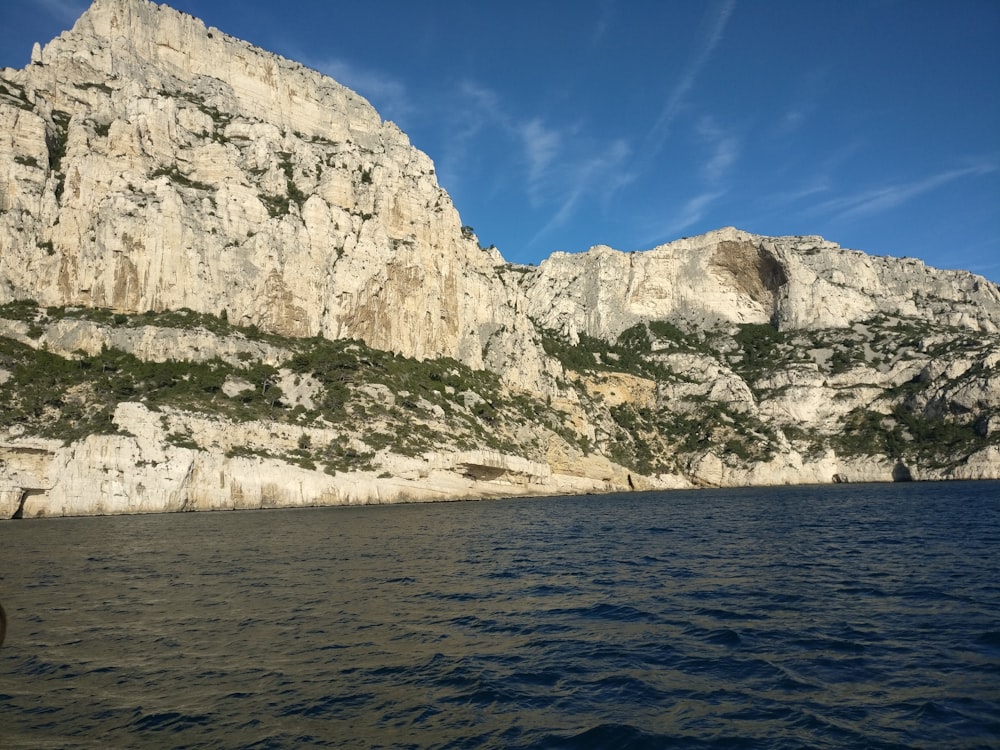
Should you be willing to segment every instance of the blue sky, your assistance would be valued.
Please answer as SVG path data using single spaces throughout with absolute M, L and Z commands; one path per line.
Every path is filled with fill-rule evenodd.
M 327 73 L 364 96 L 435 161 L 440 182 L 484 244 L 495 244 L 509 261 L 536 263 L 554 250 L 581 251 L 596 243 L 633 251 L 729 225 L 762 234 L 815 234 L 868 253 L 915 257 L 943 268 L 965 268 L 1000 282 L 1000 0 L 508 0 L 496 4 L 466 0 L 298 0 L 173 0 L 170 4 L 236 36 Z M 24 67 L 33 41 L 46 42 L 68 26 L 90 4 L 84 0 L 3 0 L 0 6 L 0 66 Z

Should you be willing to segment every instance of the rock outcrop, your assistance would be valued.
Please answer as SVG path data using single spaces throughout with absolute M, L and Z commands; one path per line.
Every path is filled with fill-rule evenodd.
M 449 356 L 475 367 L 504 365 L 510 379 L 539 388 L 545 365 L 532 326 L 517 310 L 519 294 L 496 280 L 502 258 L 463 230 L 451 199 L 437 184 L 432 161 L 358 95 L 316 72 L 236 40 L 190 16 L 143 0 L 97 0 L 72 29 L 34 53 L 28 69 L 0 71 L 0 162 L 9 166 L 0 176 L 0 302 L 29 297 L 45 305 L 79 305 L 132 313 L 187 308 L 283 335 L 362 339 L 372 346 L 420 358 Z
M 1000 331 L 1000 294 L 996 285 L 967 272 L 933 270 L 917 260 L 876 257 L 850 250 L 816 236 L 767 238 L 728 227 L 702 236 L 682 239 L 644 252 L 620 252 L 602 245 L 580 254 L 556 253 L 522 275 L 529 302 L 528 314 L 544 326 L 577 340 L 580 333 L 611 340 L 639 321 L 670 320 L 689 325 L 772 323 L 781 329 L 843 328 L 881 314 L 915 318 L 994 333 Z
M 433 163 L 361 97 L 321 74 L 242 42 L 183 13 L 143 0 L 96 0 L 71 30 L 34 52 L 28 68 L 0 70 L 0 496 L 0 517 L 268 507 L 764 484 L 1000 478 L 1000 287 L 970 273 L 931 269 L 917 260 L 869 256 L 817 237 L 764 237 L 729 228 L 636 253 L 600 246 L 579 254 L 556 253 L 536 267 L 509 265 L 495 248 L 482 248 L 436 180 Z
M 0 441 L 0 518 L 270 508 L 315 505 L 373 504 L 451 500 L 462 498 L 606 491 L 612 486 L 603 479 L 554 472 L 547 462 L 534 462 L 494 450 L 432 453 L 422 458 L 390 457 L 379 469 L 336 474 L 260 456 L 235 456 L 230 454 L 234 436 L 268 445 L 305 435 L 300 428 L 286 427 L 277 435 L 273 423 L 243 424 L 235 431 L 231 422 L 216 418 L 192 419 L 190 415 L 173 412 L 152 412 L 140 404 L 126 403 L 119 406 L 113 416 L 121 435 L 91 435 L 66 447 L 58 440 L 25 439 Z M 206 449 L 171 444 L 167 437 L 182 425 L 193 445 L 206 445 Z M 315 442 L 339 438 L 336 429 L 308 431 Z

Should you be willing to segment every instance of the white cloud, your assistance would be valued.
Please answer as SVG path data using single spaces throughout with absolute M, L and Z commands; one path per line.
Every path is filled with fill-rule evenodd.
M 657 234 L 653 242 L 658 242 L 665 238 L 675 238 L 686 229 L 701 221 L 707 213 L 710 206 L 725 194 L 726 190 L 708 190 L 689 199 L 669 222 Z
M 795 99 L 785 110 L 778 119 L 774 127 L 774 134 L 778 137 L 787 137 L 798 131 L 819 107 L 822 93 L 826 90 L 826 82 L 829 72 L 827 68 L 819 68 L 807 71 L 802 75 L 798 84 L 799 92 Z
M 792 105 L 779 119 L 777 126 L 777 131 L 782 135 L 788 135 L 799 129 L 804 122 L 807 116 L 805 109 L 800 106 Z
M 418 99 L 400 80 L 334 57 L 312 66 L 371 100 L 378 111 L 397 121 L 408 118 L 442 123 L 441 141 L 434 151 L 439 180 L 453 196 L 461 193 L 464 186 L 475 182 L 480 193 L 491 189 L 519 191 L 533 211 L 546 217 L 536 240 L 554 227 L 567 223 L 583 203 L 600 205 L 631 180 L 627 163 L 633 152 L 625 139 L 597 140 L 580 123 L 554 123 L 536 114 L 522 114 L 495 90 L 471 78 Z M 491 169 L 492 157 L 507 151 L 512 155 Z
M 811 182 L 804 183 L 799 187 L 782 191 L 771 192 L 764 197 L 764 204 L 771 208 L 780 208 L 820 193 L 826 192 L 830 189 L 828 184 L 823 178 L 819 178 Z
M 619 139 L 609 144 L 603 151 L 588 158 L 567 162 L 560 171 L 558 183 L 551 192 L 549 201 L 556 206 L 554 213 L 528 243 L 529 248 L 554 228 L 566 224 L 585 197 L 594 197 L 606 202 L 611 195 L 630 181 L 631 177 L 626 170 L 626 165 L 632 151 L 626 141 Z
M 459 87 L 459 99 L 451 108 L 454 113 L 451 118 L 455 131 L 449 140 L 445 171 L 449 178 L 459 178 L 468 168 L 468 157 L 477 139 L 491 138 L 490 150 L 497 150 L 497 140 L 492 140 L 497 133 L 520 155 L 508 165 L 517 174 L 518 165 L 523 171 L 519 176 L 524 196 L 534 210 L 548 213 L 550 217 L 529 243 L 533 243 L 554 227 L 565 224 L 587 198 L 605 202 L 617 190 L 629 181 L 627 162 L 631 155 L 629 144 L 622 138 L 602 143 L 594 140 L 583 127 L 573 123 L 556 126 L 537 116 L 523 118 L 493 90 L 473 81 L 465 81 Z
M 706 183 L 716 185 L 723 181 L 738 158 L 740 151 L 740 143 L 737 137 L 719 127 L 711 117 L 703 117 L 698 126 L 698 132 L 702 139 L 709 143 L 712 154 L 702 168 L 702 176 Z
M 89 6 L 89 2 L 82 2 L 78 0 L 39 0 L 39 5 L 54 18 L 65 24 L 70 25 L 74 23 L 84 12 Z
M 518 129 L 521 137 L 528 165 L 528 191 L 533 203 L 538 202 L 540 189 L 550 167 L 559 152 L 563 138 L 557 131 L 547 128 L 539 119 L 535 118 L 520 125 Z
M 592 37 L 592 43 L 597 44 L 601 42 L 605 37 L 611 24 L 615 9 L 612 0 L 603 0 L 600 4 L 600 14 L 594 26 Z
M 781 185 L 788 185 L 783 189 L 760 193 L 755 198 L 762 211 L 787 213 L 789 207 L 808 198 L 832 191 L 831 187 L 835 182 L 834 175 L 844 163 L 857 153 L 865 145 L 862 139 L 854 139 L 831 152 L 819 161 L 814 171 L 808 174 L 801 174 L 801 163 L 797 161 L 785 163 L 782 167 Z M 818 210 L 815 203 L 804 209 L 800 206 L 795 212 L 813 216 Z
M 997 170 L 997 164 L 990 162 L 982 162 L 968 167 L 944 171 L 918 180 L 884 186 L 859 193 L 829 200 L 817 206 L 818 210 L 835 214 L 837 219 L 864 217 L 890 210 L 919 196 L 937 189 L 956 180 L 966 177 L 986 174 Z
M 459 190 L 462 182 L 474 171 L 471 166 L 475 161 L 474 141 L 490 128 L 500 127 L 502 133 L 510 130 L 501 106 L 499 96 L 491 89 L 471 80 L 464 80 L 452 90 L 438 94 L 436 100 L 425 105 L 434 111 L 436 117 L 444 126 L 445 136 L 435 155 L 441 183 L 453 194 Z M 490 148 L 496 148 L 496 141 L 490 140 Z
M 492 90 L 472 80 L 463 80 L 459 88 L 462 97 L 468 100 L 469 105 L 488 114 L 493 117 L 502 118 L 502 112 L 499 95 Z
M 643 153 L 653 154 L 659 151 L 663 144 L 675 119 L 682 111 L 687 95 L 693 87 L 701 70 L 709 60 L 724 34 L 725 28 L 735 8 L 735 0 L 727 0 L 718 7 L 716 12 L 710 19 L 709 29 L 681 77 L 669 95 L 657 120 L 646 137 L 647 145 Z
M 687 199 L 675 213 L 665 226 L 661 227 L 652 240 L 655 244 L 666 237 L 675 237 L 688 228 L 702 220 L 707 214 L 712 205 L 730 191 L 729 177 L 741 151 L 740 139 L 733 133 L 720 127 L 712 117 L 706 116 L 700 119 L 697 125 L 697 134 L 708 147 L 708 158 L 699 169 L 701 190 Z
M 401 123 L 414 113 L 415 109 L 408 94 L 407 88 L 400 80 L 375 70 L 362 67 L 343 59 L 333 58 L 316 63 L 306 63 L 320 72 L 331 77 L 343 85 L 360 94 L 370 101 L 383 117 Z

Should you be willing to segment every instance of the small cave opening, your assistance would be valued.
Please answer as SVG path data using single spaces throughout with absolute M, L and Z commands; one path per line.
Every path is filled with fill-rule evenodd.
M 22 489 L 17 508 L 12 515 L 10 520 L 19 520 L 23 519 L 26 502 L 28 498 L 34 495 L 44 495 L 46 490 L 29 488 L 27 489 Z
M 893 482 L 909 482 L 913 481 L 913 476 L 909 467 L 905 465 L 902 461 L 898 461 L 893 468 L 892 473 L 892 478 Z

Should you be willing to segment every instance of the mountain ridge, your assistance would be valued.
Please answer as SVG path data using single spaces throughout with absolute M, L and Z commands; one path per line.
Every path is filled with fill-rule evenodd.
M 433 162 L 359 96 L 324 75 L 222 33 L 183 13 L 143 0 L 96 0 L 71 30 L 34 52 L 26 69 L 0 71 L 0 389 L 8 409 L 0 434 L 0 516 L 289 505 L 771 483 L 1000 477 L 1000 286 L 967 272 L 930 269 L 918 260 L 869 256 L 815 236 L 765 237 L 729 227 L 636 253 L 596 246 L 581 254 L 554 253 L 535 267 L 506 263 L 496 247 L 482 247 L 437 181 Z
M 536 276 L 541 287 L 562 283 L 573 276 L 602 277 L 597 286 L 614 294 L 623 293 L 611 307 L 635 312 L 617 325 L 585 327 L 589 335 L 616 336 L 625 328 L 642 320 L 676 317 L 695 324 L 710 321 L 773 323 L 779 328 L 843 327 L 880 312 L 930 319 L 944 319 L 950 324 L 993 333 L 1000 331 L 1000 286 L 968 272 L 932 269 L 916 259 L 873 256 L 844 248 L 819 236 L 766 237 L 727 227 L 700 236 L 673 241 L 646 251 L 627 253 L 601 245 L 579 254 L 556 253 L 541 262 Z M 554 328 L 553 322 L 540 304 L 530 313 Z

